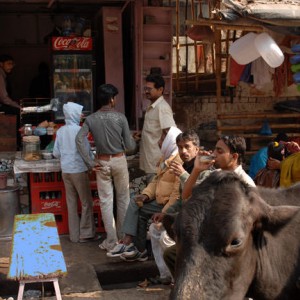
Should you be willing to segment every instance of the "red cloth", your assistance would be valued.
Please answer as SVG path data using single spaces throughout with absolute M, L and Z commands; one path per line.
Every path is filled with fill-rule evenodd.
M 242 65 L 238 64 L 231 56 L 230 61 L 230 71 L 229 69 L 230 75 L 229 73 L 230 79 L 230 86 L 236 86 L 238 83 L 244 70 L 246 65 Z

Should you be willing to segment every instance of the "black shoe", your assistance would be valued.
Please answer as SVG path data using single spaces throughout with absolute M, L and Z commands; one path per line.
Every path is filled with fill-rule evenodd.
M 95 235 L 94 237 L 88 238 L 81 238 L 79 241 L 79 243 L 83 243 L 97 241 L 101 239 L 101 236 L 99 235 Z

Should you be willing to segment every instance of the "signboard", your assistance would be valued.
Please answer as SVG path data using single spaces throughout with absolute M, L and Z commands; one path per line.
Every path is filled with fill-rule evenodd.
M 55 51 L 88 51 L 92 50 L 92 38 L 90 37 L 52 37 L 52 50 Z

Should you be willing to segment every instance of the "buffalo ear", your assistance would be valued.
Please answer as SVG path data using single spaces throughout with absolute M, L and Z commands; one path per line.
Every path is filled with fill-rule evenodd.
M 261 208 L 260 212 L 260 216 L 256 219 L 255 226 L 256 230 L 257 229 L 261 227 L 264 230 L 270 231 L 270 232 L 274 233 L 279 230 L 291 221 L 298 212 L 300 212 L 300 207 L 294 206 L 271 206 L 269 205 L 261 199 L 260 208 Z

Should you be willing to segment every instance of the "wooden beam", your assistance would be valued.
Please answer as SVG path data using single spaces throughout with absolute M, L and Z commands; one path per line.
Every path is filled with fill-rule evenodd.
M 235 30 L 254 31 L 263 31 L 265 30 L 263 25 L 258 25 L 257 22 L 251 21 L 245 21 L 247 20 L 241 21 L 229 22 L 218 20 L 199 19 L 194 21 L 192 20 L 186 20 L 186 25 L 198 25 L 218 27 L 218 29 L 227 30 Z

